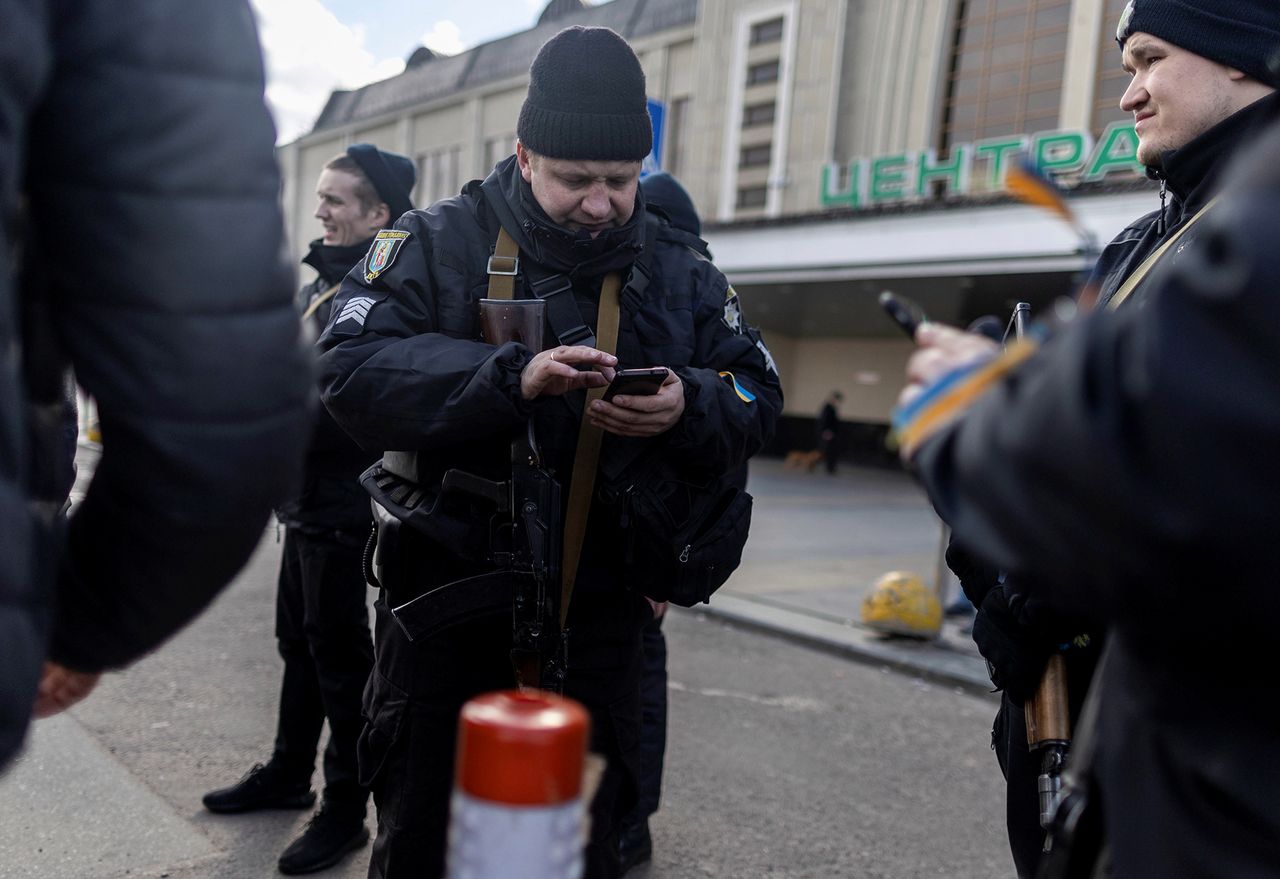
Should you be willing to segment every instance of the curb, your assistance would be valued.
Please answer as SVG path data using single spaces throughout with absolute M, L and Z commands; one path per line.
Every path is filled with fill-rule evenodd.
M 689 610 L 869 665 L 887 666 L 897 671 L 956 686 L 973 694 L 995 699 L 984 661 L 978 656 L 949 647 L 944 642 L 885 637 L 864 628 L 732 595 L 716 595 L 710 603 Z

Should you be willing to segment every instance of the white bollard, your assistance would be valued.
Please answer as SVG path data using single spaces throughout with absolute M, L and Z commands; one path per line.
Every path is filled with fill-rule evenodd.
M 447 879 L 581 879 L 587 830 L 584 773 L 590 719 L 583 707 L 574 701 L 539 691 L 506 691 L 482 695 L 466 703 L 460 715 L 454 790 L 451 807 Z

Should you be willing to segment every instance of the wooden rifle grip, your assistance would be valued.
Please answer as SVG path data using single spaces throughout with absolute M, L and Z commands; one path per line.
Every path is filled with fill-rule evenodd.
M 1024 707 L 1028 745 L 1032 750 L 1050 742 L 1068 743 L 1070 739 L 1070 725 L 1068 701 L 1065 656 L 1059 652 L 1050 656 L 1035 695 L 1026 701 Z

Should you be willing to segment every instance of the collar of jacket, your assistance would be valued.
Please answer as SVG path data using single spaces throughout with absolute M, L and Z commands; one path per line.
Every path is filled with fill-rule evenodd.
M 308 254 L 301 261 L 315 269 L 324 283 L 331 285 L 340 282 L 368 251 L 373 239 L 371 238 L 353 245 L 325 245 L 322 238 L 311 241 Z
M 1148 176 L 1152 179 L 1166 182 L 1169 189 L 1181 206 L 1183 215 L 1189 210 L 1197 210 L 1210 199 L 1216 191 L 1219 172 L 1256 131 L 1274 118 L 1280 103 L 1280 93 L 1274 93 L 1245 107 L 1176 150 L 1167 151 L 1162 154 L 1160 166 L 1148 169 Z
M 547 269 L 573 278 L 598 276 L 631 266 L 643 249 L 645 213 L 644 197 L 637 186 L 636 208 L 626 224 L 599 234 L 594 239 L 582 232 L 573 232 L 553 223 L 537 203 L 530 186 L 523 179 L 514 155 L 497 165 L 480 186 L 485 202 L 514 239 L 522 252 Z

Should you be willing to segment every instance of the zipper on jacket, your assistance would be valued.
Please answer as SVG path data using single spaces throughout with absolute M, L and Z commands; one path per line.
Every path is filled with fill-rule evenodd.
M 1166 222 L 1167 179 L 1161 175 L 1160 180 L 1161 185 L 1160 192 L 1160 201 L 1161 203 L 1160 212 L 1157 223 L 1157 237 L 1162 239 L 1165 234 L 1167 226 Z

